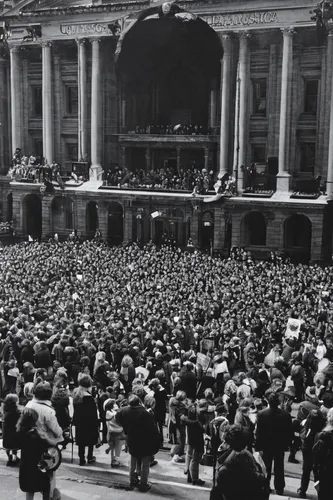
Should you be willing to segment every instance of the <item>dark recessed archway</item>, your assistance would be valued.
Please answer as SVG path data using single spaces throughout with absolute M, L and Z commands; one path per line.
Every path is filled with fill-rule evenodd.
M 94 235 L 96 231 L 99 226 L 98 211 L 97 203 L 94 201 L 89 201 L 86 207 L 86 227 L 88 235 Z
M 23 211 L 23 227 L 24 233 L 30 236 L 34 239 L 41 239 L 42 233 L 42 207 L 41 200 L 39 196 L 34 194 L 29 194 L 24 197 L 22 205 Z
M 311 247 L 312 225 L 308 217 L 302 214 L 296 214 L 287 218 L 284 223 L 284 249 L 288 255 L 290 255 L 295 261 L 308 262 L 311 257 Z
M 262 213 L 258 211 L 253 211 L 245 215 L 242 228 L 244 244 L 246 246 L 266 246 L 266 222 L 264 217 Z
M 108 241 L 109 245 L 121 245 L 123 241 L 123 207 L 118 203 L 114 202 L 110 202 L 108 206 Z
M 209 92 L 212 85 L 216 85 L 220 77 L 220 63 L 223 53 L 221 42 L 217 33 L 203 20 L 173 4 L 168 15 L 162 14 L 162 7 L 154 7 L 142 12 L 139 18 L 121 38 L 117 48 L 117 72 L 121 81 L 127 104 L 127 127 L 144 126 L 156 124 L 174 125 L 179 122 L 203 125 L 207 124 L 208 112 Z

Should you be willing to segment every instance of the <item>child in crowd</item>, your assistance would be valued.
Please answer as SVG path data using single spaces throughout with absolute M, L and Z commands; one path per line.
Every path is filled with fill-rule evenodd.
M 20 489 L 26 493 L 26 500 L 33 500 L 35 492 L 42 492 L 42 496 L 43 500 L 50 500 L 50 477 L 48 473 L 40 469 L 39 466 L 43 453 L 47 445 L 46 441 L 42 440 L 39 435 L 36 428 L 38 417 L 37 412 L 31 408 L 24 408 L 16 427 L 21 447 L 21 457 L 19 475 L 19 479 Z
M 125 440 L 124 432 L 122 427 L 116 423 L 115 418 L 116 413 L 119 408 L 114 399 L 108 398 L 104 403 L 103 407 L 105 412 L 105 416 L 107 425 L 107 437 L 108 447 L 105 451 L 107 454 L 111 452 L 111 467 L 117 467 L 122 465 L 119 459 L 122 447 Z
M 7 457 L 8 457 L 7 466 L 13 466 L 18 465 L 19 461 L 17 456 L 17 452 L 20 446 L 19 445 L 18 438 L 16 430 L 16 426 L 20 416 L 20 412 L 18 406 L 19 400 L 17 394 L 8 394 L 4 400 L 3 415 L 3 447 L 6 451 Z

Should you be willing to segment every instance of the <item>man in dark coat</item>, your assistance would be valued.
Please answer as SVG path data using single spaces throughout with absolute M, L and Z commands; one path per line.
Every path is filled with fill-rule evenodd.
M 284 453 L 290 447 L 293 437 L 292 419 L 289 413 L 285 410 L 279 408 L 280 400 L 279 394 L 275 393 L 271 393 L 268 397 L 269 408 L 263 410 L 258 413 L 257 422 L 256 441 L 255 446 L 256 450 L 263 452 L 263 460 L 266 466 L 268 479 L 270 482 L 272 465 L 274 460 L 274 485 L 277 494 L 282 495 L 285 486 L 284 469 Z
M 197 378 L 194 372 L 194 366 L 192 362 L 186 362 L 183 372 L 183 368 L 180 373 L 181 383 L 181 389 L 186 393 L 186 397 L 194 401 L 196 399 L 197 387 Z
M 150 490 L 151 486 L 148 482 L 149 468 L 151 460 L 151 456 L 158 452 L 160 444 L 160 436 L 152 414 L 151 414 L 143 407 L 139 397 L 132 394 L 129 398 L 129 406 L 120 409 L 115 418 L 117 423 L 122 426 L 127 437 L 127 441 L 129 452 L 131 456 L 129 476 L 130 478 L 130 488 L 133 489 L 137 485 L 140 491 L 145 492 Z M 140 483 L 138 483 L 137 471 L 140 471 Z

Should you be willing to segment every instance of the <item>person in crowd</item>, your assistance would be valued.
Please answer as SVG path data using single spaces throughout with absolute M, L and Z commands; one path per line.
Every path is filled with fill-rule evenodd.
M 4 400 L 3 411 L 3 420 L 2 427 L 3 441 L 2 445 L 6 452 L 8 458 L 6 466 L 15 466 L 19 464 L 19 460 L 17 456 L 17 452 L 20 447 L 18 438 L 16 430 L 16 426 L 20 416 L 20 411 L 18 405 L 19 400 L 17 394 L 8 394 Z
M 116 403 L 115 399 L 109 398 L 103 403 L 106 418 L 107 428 L 107 439 L 108 447 L 105 451 L 107 454 L 111 452 L 111 467 L 118 467 L 122 464 L 119 460 L 121 452 L 122 446 L 124 443 L 125 438 L 123 428 L 115 421 L 115 417 L 119 407 Z
M 318 492 L 318 500 L 328 500 L 332 497 L 333 481 L 332 469 L 333 465 L 333 410 L 332 408 L 328 411 L 327 418 L 327 422 L 322 431 L 316 436 L 312 452 L 313 452 L 313 469 L 316 488 Z
M 313 469 L 313 448 L 315 440 L 317 434 L 322 431 L 325 424 L 325 419 L 319 409 L 311 410 L 307 417 L 301 423 L 300 433 L 302 456 L 303 457 L 301 483 L 297 493 L 300 498 L 306 498 L 306 493 L 309 485 L 311 472 Z
M 198 407 L 194 405 L 189 408 L 187 415 L 182 415 L 181 419 L 187 427 L 187 446 L 185 468 L 188 478 L 188 482 L 202 487 L 206 482 L 199 478 L 199 467 L 204 451 L 204 437 L 205 425 L 204 419 L 200 410 L 200 401 Z
M 26 500 L 33 500 L 35 492 L 42 492 L 42 496 L 43 500 L 50 500 L 50 477 L 48 473 L 42 470 L 39 466 L 40 461 L 48 443 L 40 437 L 37 427 L 37 422 L 39 418 L 38 414 L 33 408 L 25 407 L 23 410 L 16 427 L 20 443 L 21 455 L 19 474 L 19 481 L 20 489 L 26 493 Z
M 127 436 L 127 445 L 131 457 L 129 474 L 130 486 L 130 490 L 138 487 L 141 492 L 145 492 L 150 490 L 152 486 L 148 483 L 149 469 L 152 455 L 156 454 L 160 446 L 160 435 L 153 417 L 144 407 L 138 396 L 134 395 L 130 395 L 128 399 L 129 405 L 120 409 L 117 413 L 115 419 L 118 424 L 123 427 L 125 435 Z M 136 471 L 140 471 L 140 481 L 138 478 Z
M 163 428 L 165 424 L 167 405 L 167 394 L 165 388 L 163 388 L 158 378 L 155 378 L 150 381 L 149 386 L 153 392 L 153 396 L 155 400 L 154 415 L 155 421 L 159 429 L 161 442 L 161 447 L 163 447 L 164 438 L 163 433 Z
M 235 416 L 234 423 L 235 424 L 243 428 L 248 437 L 248 442 L 247 446 L 250 452 L 252 448 L 254 440 L 254 435 L 255 425 L 250 418 L 250 411 L 254 401 L 250 398 L 246 398 L 241 400 Z
M 94 446 L 97 445 L 99 438 L 99 423 L 96 403 L 92 395 L 92 386 L 93 382 L 90 376 L 82 374 L 79 380 L 79 386 L 73 390 L 73 404 L 74 408 L 73 423 L 75 427 L 75 439 L 78 446 L 79 461 L 79 465 L 82 466 L 86 465 L 85 449 L 88 448 L 87 457 L 88 464 L 92 464 L 95 463 L 96 459 L 93 453 Z
M 212 500 L 253 500 L 251 499 L 265 500 L 268 498 L 267 489 L 267 483 L 263 471 L 251 453 L 247 450 L 248 437 L 245 429 L 235 424 L 226 429 L 225 440 L 228 447 L 227 451 L 220 460 L 221 464 L 219 468 L 217 479 L 217 486 L 213 488 L 211 496 Z
M 279 409 L 280 401 L 280 394 L 272 392 L 268 397 L 268 401 L 269 407 L 259 412 L 257 416 L 257 421 L 255 445 L 255 449 L 263 453 L 263 458 L 267 471 L 267 477 L 270 482 L 271 476 L 272 465 L 274 461 L 274 484 L 277 494 L 282 495 L 285 487 L 284 468 L 284 454 L 290 447 L 293 437 L 292 420 L 290 414 L 285 410 Z
M 173 451 L 173 461 L 176 462 L 180 461 L 184 462 L 185 444 L 186 435 L 185 426 L 181 419 L 181 416 L 187 414 L 186 393 L 183 391 L 177 391 L 176 395 L 170 398 L 169 403 L 169 435 L 172 439 L 172 443 L 174 444 Z
M 192 401 L 196 400 L 197 388 L 197 378 L 194 372 L 194 366 L 192 362 L 188 361 L 185 364 L 184 369 L 180 373 L 181 385 L 181 389 L 185 392 L 188 399 Z
M 33 392 L 34 398 L 27 403 L 26 407 L 34 410 L 37 414 L 36 429 L 41 439 L 50 445 L 53 446 L 63 442 L 63 432 L 57 421 L 56 415 L 51 403 L 52 392 L 51 385 L 46 381 L 40 379 L 36 379 Z M 60 500 L 61 496 L 59 490 L 56 486 L 55 474 L 50 476 L 50 498 L 53 500 Z

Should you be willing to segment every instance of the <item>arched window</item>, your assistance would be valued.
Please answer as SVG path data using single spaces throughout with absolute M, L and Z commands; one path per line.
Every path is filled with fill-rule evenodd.
M 285 248 L 301 248 L 308 251 L 311 247 L 311 223 L 309 219 L 305 215 L 299 214 L 295 214 L 287 219 L 285 222 Z
M 254 211 L 247 214 L 244 218 L 243 230 L 244 232 L 243 234 L 245 246 L 266 246 L 266 222 L 264 217 L 262 213 L 258 211 Z
M 87 233 L 95 233 L 97 229 L 99 224 L 98 217 L 98 209 L 97 204 L 95 201 L 91 201 L 87 204 L 86 211 L 86 221 Z
M 23 211 L 23 228 L 25 233 L 30 236 L 34 239 L 40 239 L 42 235 L 42 206 L 40 197 L 34 194 L 30 194 L 24 197 L 22 205 Z
M 115 202 L 111 202 L 108 206 L 108 241 L 110 245 L 118 245 L 122 244 L 123 240 L 123 208 L 120 204 Z

